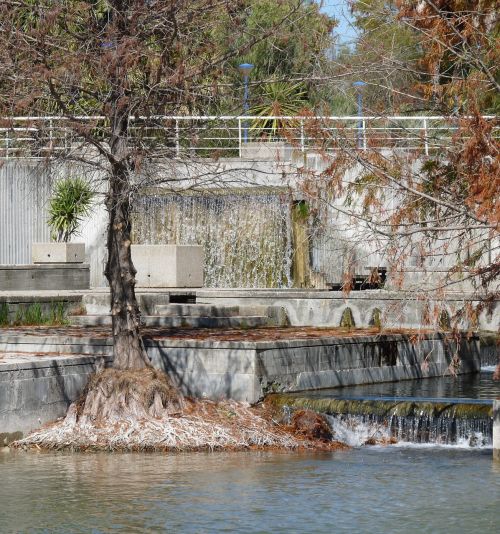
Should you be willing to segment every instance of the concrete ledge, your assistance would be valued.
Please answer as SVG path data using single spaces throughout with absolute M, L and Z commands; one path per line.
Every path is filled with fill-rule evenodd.
M 215 291 L 203 289 L 197 291 L 197 303 L 211 305 L 224 305 L 228 306 L 249 305 L 278 306 L 284 308 L 292 326 L 339 326 L 344 310 L 350 307 L 356 327 L 368 327 L 372 323 L 374 310 L 379 310 L 383 326 L 387 328 L 422 328 L 425 304 L 414 299 L 416 294 L 383 290 L 352 291 L 348 296 L 341 292 L 330 291 L 288 290 L 250 290 L 222 289 Z M 482 312 L 479 317 L 479 329 L 497 332 L 500 327 L 500 307 L 496 301 L 490 309 Z M 459 293 L 447 293 L 442 302 L 450 315 L 463 308 L 465 301 L 478 302 L 471 293 Z
M 84 263 L 85 259 L 85 243 L 46 242 L 44 243 L 32 243 L 32 260 L 34 264 L 71 263 Z

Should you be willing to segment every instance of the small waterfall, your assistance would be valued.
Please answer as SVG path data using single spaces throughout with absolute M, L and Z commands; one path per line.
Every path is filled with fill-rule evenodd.
M 492 441 L 492 403 L 466 402 L 452 403 L 419 401 L 414 399 L 408 400 L 364 400 L 303 398 L 284 394 L 274 396 L 271 402 L 284 407 L 288 410 L 305 408 L 324 413 L 328 418 L 335 439 L 353 446 L 396 443 L 430 444 L 476 448 L 491 447 Z
M 133 242 L 141 244 L 202 244 L 205 251 L 205 283 L 207 287 L 278 288 L 291 287 L 292 241 L 290 214 L 290 200 L 287 195 L 264 191 L 262 194 L 210 193 L 201 195 L 173 194 L 157 196 L 144 196 L 137 199 L 133 220 Z
M 420 416 L 392 416 L 388 417 L 369 415 L 351 415 L 337 414 L 327 416 L 335 438 L 352 446 L 361 446 L 367 444 L 411 443 L 418 444 L 451 445 L 474 448 L 491 447 L 492 441 L 492 424 L 490 419 L 464 419 L 445 417 L 434 417 L 424 414 Z

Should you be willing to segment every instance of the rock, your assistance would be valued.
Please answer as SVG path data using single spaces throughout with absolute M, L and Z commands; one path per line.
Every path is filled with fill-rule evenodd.
M 310 410 L 299 410 L 292 415 L 291 428 L 294 433 L 312 441 L 318 440 L 324 442 L 332 440 L 332 434 L 330 426 L 324 416 Z

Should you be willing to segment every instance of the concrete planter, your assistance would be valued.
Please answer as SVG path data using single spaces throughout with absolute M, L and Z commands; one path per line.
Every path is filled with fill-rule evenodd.
M 85 243 L 77 243 L 51 242 L 49 243 L 36 243 L 32 244 L 32 260 L 34 264 L 53 263 L 83 263 L 85 260 Z
M 132 260 L 137 271 L 136 279 L 138 287 L 178 288 L 185 287 L 190 288 L 203 287 L 203 280 L 204 254 L 202 246 L 192 245 L 131 245 Z

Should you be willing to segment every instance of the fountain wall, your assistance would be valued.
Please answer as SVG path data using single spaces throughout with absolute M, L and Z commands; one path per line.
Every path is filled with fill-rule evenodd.
M 139 197 L 136 201 L 133 219 L 133 242 L 139 244 L 174 244 L 203 246 L 205 254 L 205 287 L 286 288 L 292 285 L 291 272 L 293 248 L 290 215 L 290 198 L 285 193 L 262 192 L 240 193 L 172 194 Z

